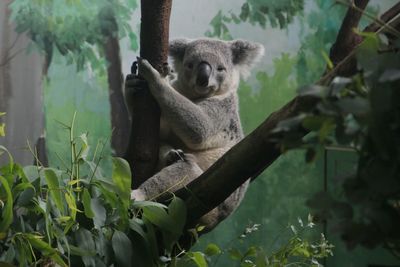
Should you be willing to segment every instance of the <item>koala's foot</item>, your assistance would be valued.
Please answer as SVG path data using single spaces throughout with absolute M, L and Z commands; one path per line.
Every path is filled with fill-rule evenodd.
M 131 193 L 131 199 L 133 199 L 137 201 L 142 201 L 146 200 L 146 196 L 142 190 L 140 189 L 135 189 L 137 190 L 132 190 Z
M 182 150 L 178 149 L 171 149 L 167 154 L 165 157 L 165 160 L 166 166 L 172 165 L 172 164 L 177 162 L 180 161 L 187 161 L 186 155 L 185 154 Z

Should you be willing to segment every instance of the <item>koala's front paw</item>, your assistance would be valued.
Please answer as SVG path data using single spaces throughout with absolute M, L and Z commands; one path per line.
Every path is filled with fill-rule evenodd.
M 125 81 L 125 94 L 133 94 L 141 91 L 145 88 L 146 88 L 147 81 L 140 78 L 140 77 L 134 74 L 128 74 Z
M 186 156 L 184 152 L 182 150 L 178 149 L 171 149 L 167 154 L 165 157 L 165 160 L 166 166 L 172 165 L 172 164 L 177 162 L 180 161 L 186 161 Z
M 150 83 L 151 82 L 156 80 L 161 77 L 160 73 L 155 69 L 152 66 L 147 60 L 139 57 L 137 58 L 138 64 L 138 72 L 140 76 L 141 76 Z

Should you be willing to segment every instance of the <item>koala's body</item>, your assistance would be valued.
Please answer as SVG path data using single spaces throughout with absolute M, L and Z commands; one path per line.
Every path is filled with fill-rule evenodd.
M 237 90 L 241 76 L 247 76 L 251 67 L 264 54 L 262 45 L 242 40 L 230 41 L 223 41 L 211 39 L 199 39 L 195 40 L 179 39 L 171 42 L 169 49 L 177 76 L 176 80 L 170 81 L 157 71 L 144 58 L 138 61 L 139 73 L 148 83 L 150 91 L 160 106 L 161 111 L 159 172 L 145 182 L 136 190 L 132 190 L 132 198 L 139 200 L 150 199 L 166 191 L 174 191 L 184 186 L 199 176 L 229 149 L 243 138 L 243 134 L 239 117 Z M 238 205 L 242 199 L 249 183 L 245 183 L 232 194 L 225 202 L 203 217 L 200 223 L 206 226 L 206 230 L 210 230 L 231 213 Z M 134 89 L 136 81 L 127 79 L 125 88 L 126 94 L 130 94 Z

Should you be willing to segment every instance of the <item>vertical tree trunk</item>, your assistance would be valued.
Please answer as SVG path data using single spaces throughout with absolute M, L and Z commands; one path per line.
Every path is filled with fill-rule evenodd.
M 112 8 L 108 8 L 107 4 L 101 11 L 99 15 L 101 20 L 107 21 L 108 25 L 112 25 L 102 29 L 102 33 L 106 40 L 103 47 L 104 53 L 108 64 L 107 69 L 107 74 L 109 91 L 109 95 L 111 111 L 111 123 L 112 129 L 111 146 L 114 151 L 114 155 L 121 156 L 125 153 L 126 146 L 128 142 L 129 134 L 129 117 L 127 108 L 126 108 L 122 89 L 123 87 L 123 83 L 122 66 L 120 54 L 120 49 L 118 37 L 118 25 L 113 12 Z
M 14 22 L 10 20 L 11 12 L 9 6 L 13 0 L 4 0 L 0 2 L 0 112 L 6 112 L 6 115 L 0 118 L 0 123 L 5 123 L 5 137 L 0 137 L 0 144 L 6 146 L 13 156 L 14 160 L 24 165 L 33 163 L 33 157 L 29 150 L 23 148 L 27 146 L 28 141 L 33 146 L 38 138 L 44 131 L 44 124 L 42 92 L 42 71 L 39 66 L 43 64 L 43 58 L 37 53 L 33 52 L 29 54 L 25 53 L 27 47 L 31 42 L 30 38 L 25 34 L 18 33 L 14 30 L 16 26 Z M 7 160 L 3 156 L 0 161 Z
M 136 93 L 132 100 L 133 106 L 131 129 L 131 133 L 126 157 L 133 172 L 132 186 L 136 188 L 154 173 L 158 158 L 159 142 L 159 127 L 160 109 L 148 89 Z M 159 72 L 162 68 L 163 64 L 167 62 L 168 54 L 169 24 L 170 13 L 171 13 L 172 0 L 141 0 L 141 11 L 140 56 L 148 60 Z
M 107 72 L 108 80 L 109 92 L 111 111 L 111 120 L 112 130 L 111 145 L 116 156 L 122 156 L 125 152 L 126 146 L 128 142 L 129 134 L 129 115 L 126 107 L 122 90 L 123 84 L 123 78 L 121 66 L 120 51 L 119 43 L 117 37 L 109 36 L 104 48 L 106 57 L 108 64 Z

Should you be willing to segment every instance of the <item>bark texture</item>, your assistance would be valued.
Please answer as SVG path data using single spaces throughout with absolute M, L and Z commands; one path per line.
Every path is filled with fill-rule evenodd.
M 369 0 L 355 0 L 353 4 L 349 8 L 342 22 L 342 25 L 339 31 L 335 42 L 332 47 L 330 51 L 330 58 L 334 65 L 335 66 L 345 58 L 362 40 L 361 36 L 357 35 L 354 30 L 358 27 L 359 22 L 362 16 L 362 10 L 364 10 L 369 2 Z M 338 75 L 350 76 L 350 75 L 354 74 L 356 70 L 357 62 L 355 58 L 352 58 L 346 66 L 346 67 L 341 70 L 342 73 L 338 73 Z
M 118 26 L 113 12 L 111 8 L 105 8 L 100 14 L 100 19 L 107 21 L 107 25 L 112 25 L 102 30 L 102 33 L 105 39 L 105 42 L 103 48 L 106 60 L 108 64 L 107 69 L 107 73 L 109 92 L 109 96 L 111 111 L 111 123 L 112 127 L 111 146 L 114 151 L 114 155 L 118 156 L 122 156 L 125 151 L 129 136 L 129 115 L 125 103 L 122 89 L 123 87 L 123 81 L 122 66 L 120 54 L 120 49 L 118 37 Z
M 133 188 L 136 188 L 154 174 L 158 158 L 159 144 L 160 109 L 147 88 L 135 94 L 132 100 L 133 106 L 131 121 L 131 131 L 128 148 L 125 157 L 129 163 L 133 173 L 132 184 Z M 141 12 L 140 49 L 140 56 L 148 60 L 157 70 L 161 71 L 163 64 L 167 62 L 168 56 L 169 28 L 169 22 L 172 4 L 172 0 L 141 0 Z
M 383 33 L 392 41 L 397 38 L 400 34 L 400 1 L 388 10 L 381 16 L 379 21 L 376 21 L 367 26 L 363 31 L 368 32 Z M 343 58 L 340 62 L 335 63 L 335 67 L 330 71 L 325 74 L 317 83 L 320 84 L 327 84 L 336 76 L 350 76 L 356 70 L 355 48 L 362 42 L 363 38 L 357 38 L 357 42 L 348 42 L 348 45 L 353 48 L 351 49 L 344 47 L 348 52 L 347 56 L 343 54 L 339 56 L 331 55 L 329 56 L 337 58 Z M 350 27 L 354 26 L 354 21 L 348 25 L 343 23 L 341 28 L 346 27 Z M 341 29 L 339 32 L 346 32 L 351 35 L 350 31 Z M 341 38 L 346 38 L 344 33 Z M 330 52 L 333 53 L 333 47 Z M 347 37 L 347 39 L 351 39 L 351 37 Z

